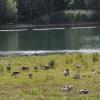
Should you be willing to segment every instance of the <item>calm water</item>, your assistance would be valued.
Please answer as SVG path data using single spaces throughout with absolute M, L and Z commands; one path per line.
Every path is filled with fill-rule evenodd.
M 100 28 L 78 28 L 76 29 L 68 29 L 52 30 L 42 30 L 20 31 L 12 31 L 0 32 L 0 51 L 11 51 L 28 50 L 67 50 L 71 49 L 71 50 L 88 49 L 99 49 L 100 47 Z

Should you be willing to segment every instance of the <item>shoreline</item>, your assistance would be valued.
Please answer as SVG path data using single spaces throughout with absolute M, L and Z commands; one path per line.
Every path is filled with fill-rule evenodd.
M 0 51 L 0 56 L 38 56 L 39 54 L 39 56 L 43 55 L 47 55 L 58 54 L 68 54 L 72 53 L 70 54 L 75 53 L 87 54 L 100 53 L 100 49 L 96 50 L 91 49 L 87 49 L 81 50 L 83 49 L 79 50 L 47 50 L 49 51 L 45 50 L 46 51 L 42 50 L 39 50 L 35 51 L 37 50 L 29 51 Z
M 85 23 L 82 22 L 78 23 L 74 23 L 68 24 L 70 23 L 66 24 L 51 24 L 43 25 L 39 24 L 41 25 L 26 24 L 12 24 L 4 25 L 0 25 L 0 31 L 2 31 L 6 30 L 4 31 L 9 30 L 13 30 L 11 31 L 19 30 L 23 31 L 32 30 L 38 30 L 47 29 L 45 30 L 50 29 L 62 29 L 73 28 L 82 27 L 80 28 L 89 27 L 99 27 L 100 25 L 100 23 L 95 22 L 91 23 Z

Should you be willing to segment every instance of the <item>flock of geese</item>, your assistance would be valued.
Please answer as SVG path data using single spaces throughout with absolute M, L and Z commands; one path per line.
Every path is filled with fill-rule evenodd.
M 73 86 L 71 85 L 66 85 L 62 87 L 61 90 L 63 92 L 70 92 L 73 88 Z M 49 64 L 44 66 L 43 69 L 46 70 L 53 68 L 54 64 L 54 61 L 53 63 L 49 63 Z M 90 92 L 86 89 L 81 89 L 80 91 L 79 89 L 79 94 L 87 94 Z M 65 69 L 63 74 L 65 77 L 70 75 L 70 71 L 67 67 L 67 69 Z M 20 71 L 13 71 L 11 75 L 11 76 L 18 77 L 18 76 L 20 73 Z M 21 68 L 22 71 L 26 71 L 29 70 L 29 67 L 23 66 Z M 11 72 L 11 66 L 9 63 L 7 67 L 6 67 L 8 72 Z M 74 78 L 75 79 L 80 79 L 80 77 L 78 73 Z M 29 73 L 28 76 L 28 78 L 32 79 L 32 73 Z M 34 66 L 34 70 L 37 71 L 38 71 L 38 66 Z M 80 65 L 75 66 L 78 68 L 80 68 Z

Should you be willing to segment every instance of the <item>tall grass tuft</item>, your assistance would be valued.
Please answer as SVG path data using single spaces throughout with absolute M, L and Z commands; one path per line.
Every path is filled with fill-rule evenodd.
M 100 60 L 99 59 L 98 53 L 96 53 L 92 55 L 92 60 L 95 64 L 95 62 Z
M 51 68 L 54 68 L 55 64 L 55 59 L 54 61 L 53 59 L 49 61 L 49 66 L 51 66 Z

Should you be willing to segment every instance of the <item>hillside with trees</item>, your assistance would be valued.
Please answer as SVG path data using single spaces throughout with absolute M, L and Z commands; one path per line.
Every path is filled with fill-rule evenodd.
M 46 24 L 63 23 L 69 23 L 84 22 L 86 21 L 91 22 L 98 22 L 100 19 L 100 0 L 0 0 L 0 24 L 17 23 L 24 23 L 41 24 Z

